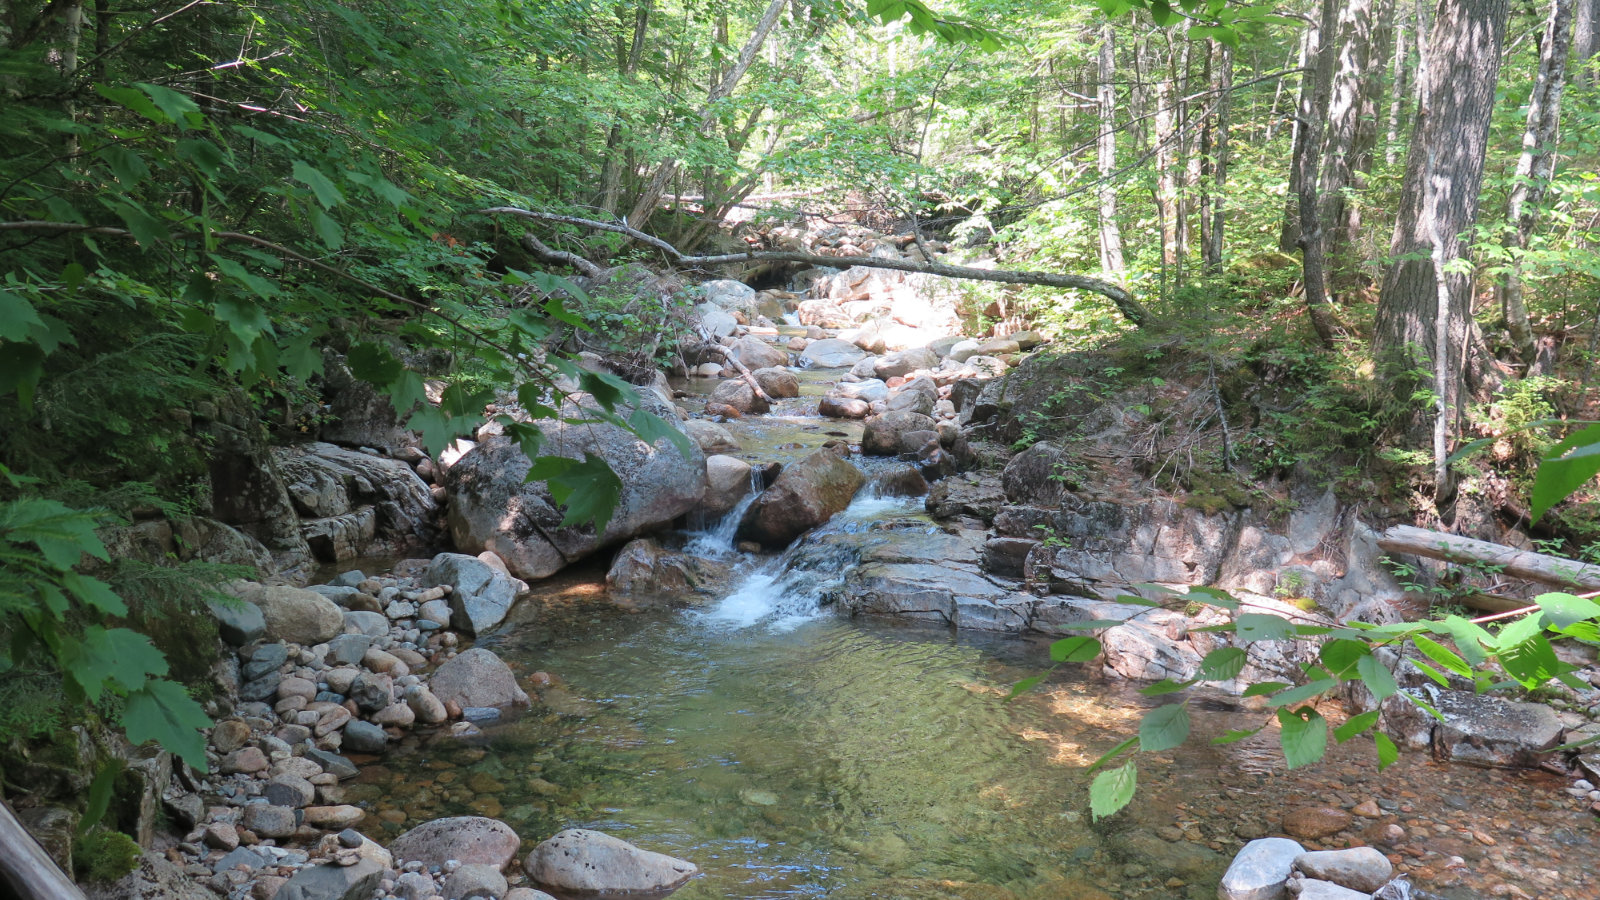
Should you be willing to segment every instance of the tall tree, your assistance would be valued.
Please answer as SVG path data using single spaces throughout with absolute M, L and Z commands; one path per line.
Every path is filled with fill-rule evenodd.
M 1211 89 L 1215 106 L 1214 116 L 1207 120 L 1203 153 L 1208 176 L 1207 192 L 1201 218 L 1203 267 L 1207 274 L 1216 275 L 1222 271 L 1226 209 L 1225 192 L 1231 148 L 1229 128 L 1232 109 L 1233 50 L 1222 42 L 1213 42 Z
M 1574 47 L 1577 65 L 1580 71 L 1586 73 L 1584 77 L 1592 83 L 1593 75 L 1589 68 L 1600 53 L 1600 0 L 1577 0 L 1575 12 L 1575 24 Z
M 1120 228 L 1117 220 L 1116 151 L 1115 31 L 1109 22 L 1100 27 L 1100 42 L 1097 54 L 1097 147 L 1099 219 L 1099 245 L 1102 271 L 1119 279 L 1126 272 Z
M 1333 71 L 1333 36 L 1337 18 L 1337 0 L 1321 0 L 1318 15 L 1308 17 L 1300 82 L 1295 112 L 1287 202 L 1279 242 L 1281 251 L 1290 252 L 1301 245 L 1301 214 L 1307 179 L 1314 180 L 1318 171 L 1317 155 L 1320 149 Z
M 617 51 L 619 82 L 626 85 L 638 69 L 643 53 L 653 4 L 653 0 L 639 0 L 634 8 L 630 40 L 625 39 L 620 32 L 617 38 Z M 622 149 L 623 125 L 618 111 L 618 120 L 611 125 L 607 140 L 601 182 L 600 208 L 608 217 L 617 210 L 623 168 Z M 626 21 L 625 7 L 619 5 L 617 12 L 619 20 Z
M 1290 179 L 1294 194 L 1290 199 L 1294 204 L 1293 222 L 1285 218 L 1283 237 L 1294 234 L 1302 255 L 1303 288 L 1309 317 L 1319 340 L 1326 346 L 1332 346 L 1339 330 L 1327 288 L 1325 220 L 1321 206 L 1321 156 L 1324 140 L 1324 115 L 1328 107 L 1332 83 L 1335 42 L 1333 38 L 1338 6 L 1337 0 L 1322 0 L 1318 30 L 1322 37 L 1316 59 L 1312 93 L 1301 108 Z
M 1532 367 L 1536 361 L 1536 348 L 1523 294 L 1522 257 L 1540 217 L 1540 208 L 1554 169 L 1560 109 L 1572 34 L 1573 0 L 1553 0 L 1540 42 L 1540 53 L 1529 103 L 1522 146 L 1508 203 L 1508 229 L 1502 243 L 1511 258 L 1497 291 L 1513 348 L 1520 361 Z
M 1493 379 L 1486 347 L 1471 314 L 1471 276 L 1456 263 L 1464 257 L 1463 235 L 1476 220 L 1493 105 L 1508 16 L 1508 0 L 1441 0 L 1432 26 L 1420 79 L 1423 99 L 1414 123 L 1398 217 L 1389 251 L 1394 264 L 1386 271 L 1377 312 L 1373 348 L 1377 362 L 1401 397 L 1411 397 L 1418 385 L 1414 374 L 1419 368 L 1441 373 L 1435 390 L 1439 406 L 1437 419 L 1448 425 L 1467 394 Z
M 1356 186 L 1359 168 L 1366 155 L 1361 147 L 1363 112 L 1370 124 L 1370 83 L 1376 74 L 1372 54 L 1375 23 L 1374 0 L 1347 0 L 1340 11 L 1335 42 L 1337 61 L 1331 83 L 1326 132 L 1321 155 L 1322 173 L 1316 189 L 1318 195 L 1316 232 L 1325 243 L 1320 253 L 1329 270 L 1328 282 L 1333 291 L 1349 285 L 1354 262 L 1350 257 L 1355 236 L 1346 191 Z

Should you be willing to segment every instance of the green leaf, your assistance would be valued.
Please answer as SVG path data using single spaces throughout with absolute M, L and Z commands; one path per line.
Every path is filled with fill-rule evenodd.
M 1398 760 L 1399 754 L 1398 748 L 1390 738 L 1381 732 L 1375 732 L 1373 736 L 1378 758 L 1378 765 L 1380 772 Z
M 217 298 L 213 306 L 215 318 L 225 324 L 242 345 L 247 347 L 253 344 L 262 333 L 271 333 L 271 322 L 262 309 L 249 299 L 234 295 L 224 295 Z
M 1365 642 L 1343 639 L 1332 639 L 1323 644 L 1319 654 L 1320 659 L 1331 675 L 1342 678 L 1348 677 L 1350 671 L 1358 665 L 1361 659 L 1371 655 L 1370 647 Z
M 1226 681 L 1237 677 L 1247 663 L 1248 655 L 1244 649 L 1235 647 L 1222 647 L 1210 651 L 1201 661 L 1200 676 L 1203 680 L 1214 681 Z
M 1412 637 L 1413 643 L 1427 656 L 1449 671 L 1467 678 L 1472 678 L 1472 669 L 1460 655 L 1427 637 L 1419 634 Z
M 95 89 L 98 94 L 158 124 L 168 124 L 172 121 L 170 117 L 154 104 L 148 95 L 132 88 L 121 88 L 96 85 Z
M 357 378 L 379 387 L 385 387 L 396 381 L 404 370 L 402 362 L 388 348 L 378 344 L 363 341 L 352 346 L 347 359 L 353 375 Z
M 1103 754 L 1088 766 L 1085 771 L 1092 772 L 1111 762 L 1125 752 L 1136 747 L 1139 739 L 1135 736 L 1124 740 Z
M 338 251 L 344 246 L 344 235 L 342 227 L 332 218 L 320 209 L 312 208 L 311 213 L 311 219 L 313 228 L 324 245 L 331 251 Z
M 1353 737 L 1363 733 L 1372 728 L 1378 721 L 1380 714 L 1379 710 L 1372 710 L 1352 717 L 1336 729 L 1334 733 L 1336 741 L 1341 744 Z
M 1502 648 L 1497 657 L 1503 669 L 1523 687 L 1530 690 L 1537 688 L 1563 673 L 1571 671 L 1571 667 L 1560 662 L 1549 640 L 1542 634 L 1538 634 L 1509 648 Z
M 1337 682 L 1326 679 L 1316 679 L 1305 684 L 1271 696 L 1267 702 L 1272 706 L 1285 706 L 1300 703 L 1327 693 L 1337 688 Z
M 1318 762 L 1326 751 L 1327 731 L 1326 719 L 1307 706 L 1294 711 L 1281 709 L 1276 713 L 1280 724 L 1280 740 L 1287 764 L 1291 769 Z
M 1261 682 L 1247 686 L 1240 696 L 1247 698 L 1270 694 L 1293 686 L 1286 683 L 1278 682 Z
M 583 369 L 579 375 L 579 390 L 592 395 L 602 408 L 607 411 L 614 411 L 618 406 L 638 404 L 639 399 L 631 384 L 625 380 L 608 372 L 594 372 Z
M 1440 624 L 1444 631 L 1450 635 L 1462 657 L 1473 667 L 1483 666 L 1488 658 L 1485 647 L 1496 645 L 1493 637 L 1482 627 L 1458 615 L 1449 615 Z
M 1253 736 L 1257 734 L 1262 730 L 1264 726 L 1253 729 L 1240 729 L 1230 730 L 1219 736 L 1212 739 L 1211 743 L 1214 745 L 1225 745 L 1235 743 Z
M 1022 679 L 1013 685 L 1010 691 L 1004 699 L 1009 702 L 1022 694 L 1027 692 L 1039 684 L 1045 679 L 1046 675 L 1041 674 L 1032 676 Z
M 581 462 L 563 457 L 546 456 L 535 459 L 526 477 L 528 481 L 545 481 L 556 504 L 566 507 L 560 528 L 583 524 L 592 524 L 596 535 L 603 535 L 621 495 L 622 484 L 603 459 L 585 450 L 585 459 Z
M 321 351 L 313 344 L 319 335 L 314 331 L 306 331 L 297 335 L 280 345 L 278 357 L 280 363 L 290 376 L 303 381 L 315 375 L 323 373 L 324 361 Z
M 128 611 L 125 603 L 105 582 L 93 577 L 70 571 L 62 574 L 59 579 L 61 586 L 72 593 L 84 604 L 112 616 L 125 616 Z
M 119 145 L 111 145 L 101 150 L 99 154 L 107 163 L 124 189 L 131 190 L 144 182 L 150 176 L 150 170 L 142 156 L 129 148 Z
M 154 105 L 160 109 L 171 122 L 183 130 L 198 124 L 203 118 L 199 107 L 192 99 L 177 91 L 162 86 L 146 83 L 136 83 L 136 87 L 150 98 Z
M 1530 497 L 1531 520 L 1536 523 L 1546 511 L 1575 492 L 1600 471 L 1600 425 L 1592 425 L 1569 436 L 1548 450 L 1538 466 Z
M 28 339 L 34 327 L 42 327 L 43 323 L 33 305 L 25 298 L 15 293 L 0 289 L 0 339 L 21 342 Z
M 89 788 L 86 808 L 76 830 L 79 836 L 86 834 L 103 819 L 109 806 L 117 779 L 126 768 L 126 761 L 113 757 L 101 764 Z
M 245 285 L 251 292 L 261 299 L 270 300 L 279 293 L 277 284 L 272 280 L 256 275 L 240 263 L 230 258 L 214 254 L 208 254 L 211 260 L 221 274 Z M 255 333 L 270 330 L 270 322 L 267 327 L 256 329 Z
M 1238 609 L 1240 602 L 1225 590 L 1203 585 L 1189 586 L 1186 596 L 1193 598 L 1197 596 L 1208 598 L 1203 602 L 1232 611 Z
M 1276 615 L 1255 613 L 1239 614 L 1236 621 L 1237 633 L 1240 640 L 1246 644 L 1262 640 L 1286 640 L 1294 634 L 1292 622 Z
M 97 517 L 91 513 L 72 509 L 54 500 L 28 498 L 0 504 L 0 535 L 11 542 L 31 542 L 38 546 L 46 561 L 54 568 L 65 572 L 78 564 L 84 553 L 104 561 L 109 561 L 109 553 L 95 532 Z
M 148 249 L 161 242 L 169 239 L 170 235 L 164 223 L 150 215 L 144 208 L 123 202 L 108 204 L 109 208 L 122 219 L 127 229 L 139 244 Z
M 224 150 L 210 140 L 204 139 L 184 139 L 176 142 L 175 148 L 177 157 L 190 163 L 203 174 L 212 179 L 220 177 L 222 169 L 228 162 L 228 156 Z
M 108 686 L 119 694 L 137 690 L 144 686 L 150 675 L 166 675 L 168 665 L 164 656 L 153 645 L 148 637 L 126 628 L 107 629 L 96 625 L 85 626 L 81 639 L 74 641 L 63 641 L 59 657 L 63 670 L 83 691 L 90 702 L 96 702 Z
M 342 203 L 344 198 L 337 186 L 317 169 L 302 161 L 296 160 L 293 166 L 292 177 L 308 186 L 312 191 L 320 205 L 325 209 L 330 209 Z
M 1146 713 L 1141 722 L 1139 732 L 1140 751 L 1159 752 L 1179 746 L 1186 740 L 1190 732 L 1191 724 L 1186 701 L 1158 707 Z
M 1393 675 L 1380 659 L 1372 655 L 1367 655 L 1357 661 L 1357 670 L 1361 681 L 1377 700 L 1381 701 L 1398 692 L 1398 685 Z
M 129 694 L 122 716 L 122 725 L 129 740 L 137 745 L 149 740 L 172 752 L 193 768 L 202 772 L 207 770 L 204 739 L 201 732 L 212 724 L 202 708 L 179 684 L 162 679 L 152 679 L 141 688 Z
M 1086 636 L 1072 636 L 1053 642 L 1050 647 L 1050 659 L 1056 663 L 1072 662 L 1079 663 L 1092 661 L 1102 652 L 1102 645 L 1097 639 Z
M 628 427 L 646 444 L 654 445 L 661 439 L 667 440 L 683 457 L 690 458 L 695 448 L 686 434 L 671 425 L 667 421 L 643 408 L 636 408 L 628 419 Z
M 1126 764 L 1117 768 L 1104 771 L 1096 775 L 1090 785 L 1091 816 L 1097 820 L 1111 815 L 1123 808 L 1132 800 L 1137 788 L 1137 778 L 1136 761 L 1131 758 Z
M 1568 593 L 1552 592 L 1537 596 L 1533 601 L 1542 610 L 1550 625 L 1559 628 L 1564 628 L 1576 622 L 1600 618 L 1600 605 L 1591 600 L 1579 597 Z

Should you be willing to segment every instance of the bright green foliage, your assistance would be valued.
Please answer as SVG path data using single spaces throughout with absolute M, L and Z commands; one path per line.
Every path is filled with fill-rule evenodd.
M 1096 819 L 1104 818 L 1118 811 L 1129 803 L 1137 790 L 1137 771 L 1135 759 L 1130 759 L 1121 766 L 1097 774 L 1091 782 L 1090 791 L 1091 814 Z
M 14 670 L 56 672 L 66 696 L 91 705 L 113 696 L 123 701 L 119 721 L 131 741 L 155 740 L 199 770 L 207 768 L 201 730 L 211 722 L 182 686 L 163 678 L 169 671 L 166 659 L 143 633 L 94 623 L 127 613 L 127 606 L 104 581 L 72 571 L 84 555 L 105 561 L 109 554 L 94 532 L 97 517 L 48 499 L 26 498 L 0 504 L 0 636 L 7 640 L 0 648 L 0 678 Z

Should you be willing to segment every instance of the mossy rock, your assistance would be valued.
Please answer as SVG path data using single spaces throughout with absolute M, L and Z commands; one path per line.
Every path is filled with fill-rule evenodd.
M 73 858 L 77 876 L 80 881 L 103 882 L 107 883 L 116 881 L 137 869 L 143 851 L 136 841 L 121 832 L 104 829 L 97 829 L 78 839 L 75 845 Z

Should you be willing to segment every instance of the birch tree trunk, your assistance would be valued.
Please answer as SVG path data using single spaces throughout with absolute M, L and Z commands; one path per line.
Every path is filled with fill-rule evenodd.
M 1540 208 L 1554 168 L 1561 100 L 1565 82 L 1565 71 L 1573 28 L 1573 0 L 1553 0 L 1541 39 L 1539 62 L 1530 99 L 1520 155 L 1508 204 L 1508 231 L 1501 244 L 1509 252 L 1510 264 L 1496 290 L 1506 322 L 1512 346 L 1519 360 L 1532 368 L 1537 354 L 1524 297 L 1522 277 L 1522 257 L 1540 217 Z
M 1117 192 L 1113 177 L 1116 171 L 1116 95 L 1114 82 L 1115 70 L 1115 32 L 1111 23 L 1101 26 L 1101 40 L 1097 58 L 1097 125 L 1097 160 L 1100 182 L 1098 186 L 1100 257 L 1102 271 L 1119 281 L 1126 272 L 1121 235 L 1117 217 Z
M 1154 142 L 1157 177 L 1155 200 L 1158 212 L 1163 266 L 1170 269 L 1177 264 L 1179 251 L 1177 145 L 1176 93 L 1173 69 L 1173 54 L 1169 53 L 1155 86 Z
M 1448 417 L 1458 416 L 1463 397 L 1492 381 L 1489 355 L 1471 314 L 1471 275 L 1448 270 L 1462 255 L 1461 235 L 1476 221 L 1493 103 L 1508 15 L 1508 0 L 1441 0 L 1420 76 L 1424 101 L 1416 117 L 1390 256 L 1396 260 L 1386 273 L 1377 310 L 1373 349 L 1380 371 L 1400 397 L 1410 398 L 1418 385 L 1413 374 L 1419 369 L 1431 370 L 1443 354 L 1454 351 L 1442 398 Z M 1443 347 L 1435 329 L 1441 322 L 1434 258 L 1444 261 L 1448 320 Z
M 1374 0 L 1346 0 L 1339 17 L 1334 45 L 1337 49 L 1337 64 L 1331 80 L 1326 133 L 1321 156 L 1322 172 L 1316 191 L 1318 195 L 1318 219 L 1316 231 L 1326 243 L 1320 252 L 1328 270 L 1328 282 L 1335 287 L 1349 284 L 1347 273 L 1352 266 L 1351 250 L 1355 235 L 1350 231 L 1347 190 L 1354 186 L 1363 103 L 1367 83 L 1373 74 L 1371 47 L 1374 25 Z
M 1578 0 L 1575 12 L 1575 24 L 1574 47 L 1577 67 L 1586 83 L 1593 84 L 1594 74 L 1591 68 L 1596 56 L 1600 56 L 1600 0 Z

